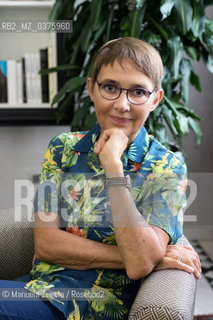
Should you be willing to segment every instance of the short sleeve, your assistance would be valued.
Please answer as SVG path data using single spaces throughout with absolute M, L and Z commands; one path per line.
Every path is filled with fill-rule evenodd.
M 148 173 L 145 177 L 141 175 L 141 179 L 142 183 L 140 187 L 137 185 L 133 191 L 133 197 L 136 203 L 138 209 L 145 219 L 147 223 L 159 227 L 168 233 L 170 237 L 170 243 L 174 243 L 183 235 L 183 210 L 186 205 L 185 191 L 187 184 L 187 169 L 185 163 L 181 160 L 171 153 L 169 153 L 160 160 L 156 161 L 151 164 L 151 173 Z
M 44 159 L 41 170 L 40 181 L 34 200 L 34 204 L 33 211 L 36 212 L 48 212 L 59 213 L 60 203 L 60 191 L 62 172 L 62 161 L 61 161 L 63 153 L 64 147 L 64 137 L 65 136 L 61 135 L 56 137 L 51 140 L 47 149 L 45 153 Z

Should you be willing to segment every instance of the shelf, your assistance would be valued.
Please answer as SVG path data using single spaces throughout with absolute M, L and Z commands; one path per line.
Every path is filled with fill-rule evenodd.
M 62 64 L 63 58 L 61 51 L 62 42 L 63 38 L 63 34 L 59 33 L 33 33 L 33 34 L 26 32 L 21 33 L 11 32 L 10 33 L 2 32 L 0 39 L 0 60 L 13 60 L 20 61 L 24 57 L 26 53 L 39 53 L 39 50 L 52 46 L 53 50 L 53 66 L 60 64 Z M 59 106 L 55 103 L 52 107 L 50 103 L 24 103 L 18 104 L 0 103 L 0 125 L 37 125 L 56 124 L 56 114 Z M 0 0 L 0 20 L 11 21 L 21 21 L 27 19 L 30 21 L 48 21 L 48 17 L 55 2 L 55 0 L 35 1 L 30 1 Z M 60 79 L 58 74 L 54 74 L 54 87 L 53 94 L 55 95 L 57 91 L 65 82 L 63 72 L 60 72 Z M 31 101 L 36 101 L 32 99 Z M 67 121 L 66 119 L 62 121 Z
M 56 118 L 55 114 L 57 109 L 53 108 L 45 109 L 5 109 L 1 108 L 3 109 L 0 109 L 0 125 L 7 125 L 5 126 L 12 125 L 55 125 L 56 123 Z
M 13 105 L 15 104 L 9 105 L 11 104 L 0 103 L 0 109 L 17 109 L 15 110 L 24 109 L 36 109 L 34 110 L 41 109 L 53 109 L 57 108 L 57 105 L 54 105 L 52 108 L 50 104 L 51 103 L 34 104 L 26 104 L 28 103 Z
M 50 0 L 51 1 L 15 1 L 11 0 L 7 1 L 2 1 L 0 0 L 0 7 L 34 7 L 38 8 L 40 7 L 44 7 L 48 8 L 53 6 L 54 5 L 54 1 Z

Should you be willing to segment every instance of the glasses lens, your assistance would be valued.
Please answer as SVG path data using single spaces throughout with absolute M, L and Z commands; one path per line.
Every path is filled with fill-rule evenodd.
M 101 94 L 103 98 L 110 100 L 112 100 L 117 99 L 120 93 L 120 88 L 113 84 L 107 83 L 103 83 L 99 86 L 100 94 Z
M 148 100 L 149 96 L 149 92 L 144 88 L 132 88 L 128 90 L 128 100 L 134 104 L 142 104 L 146 102 Z

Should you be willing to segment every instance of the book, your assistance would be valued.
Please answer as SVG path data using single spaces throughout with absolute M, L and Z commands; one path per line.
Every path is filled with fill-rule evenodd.
M 26 72 L 25 63 L 25 59 L 23 56 L 21 63 L 22 61 L 22 79 L 23 89 L 22 87 L 23 95 L 23 102 L 26 103 L 27 103 L 27 99 L 26 84 Z
M 49 86 L 48 75 L 41 75 L 41 84 L 42 102 L 44 103 L 48 103 L 49 101 Z M 48 49 L 46 48 L 44 49 L 40 49 L 40 67 L 41 69 L 45 69 L 48 68 Z
M 54 95 L 54 75 L 53 73 L 49 73 L 48 75 L 49 89 L 49 101 L 52 102 Z M 53 62 L 53 46 L 48 46 L 48 68 L 52 68 L 54 67 Z
M 26 85 L 26 89 L 27 103 L 29 104 L 33 104 L 33 87 L 32 70 L 32 61 L 31 54 L 29 53 L 25 53 L 24 57 L 25 59 L 25 67 Z
M 39 55 L 38 53 L 33 53 L 32 56 L 32 63 L 33 71 L 32 69 L 33 87 L 33 94 L 35 101 L 36 104 L 41 104 L 41 77 L 39 73 L 38 73 L 40 68 Z
M 19 60 L 15 60 L 11 59 L 7 60 L 0 60 L 0 103 L 7 103 L 11 105 L 21 105 L 24 103 L 31 105 L 39 106 L 43 103 L 48 103 L 53 100 L 55 89 L 55 79 L 53 73 L 41 75 L 39 74 L 39 70 L 53 67 L 53 45 L 45 48 L 41 49 L 36 53 L 32 53 L 28 52 Z
M 7 84 L 7 61 L 5 60 L 0 60 L 0 103 L 7 103 L 8 101 Z
M 11 104 L 16 104 L 17 102 L 17 85 L 16 68 L 16 60 L 7 60 L 7 68 L 8 92 L 8 103 Z
M 35 70 L 34 68 L 35 76 L 35 88 L 36 102 L 39 104 L 41 104 L 42 99 L 41 88 L 41 75 L 39 73 L 40 67 L 40 63 L 39 54 L 37 53 L 35 54 L 34 55 L 34 66 Z
M 22 69 L 22 65 L 21 61 L 17 61 L 16 64 L 16 74 L 17 90 L 17 104 L 22 104 L 23 102 L 23 80 Z
M 31 90 L 32 88 L 31 94 L 32 94 L 31 98 L 31 102 L 32 104 L 36 104 L 38 100 L 37 93 L 37 85 L 36 62 L 35 55 L 34 53 L 30 53 L 30 69 L 31 85 Z

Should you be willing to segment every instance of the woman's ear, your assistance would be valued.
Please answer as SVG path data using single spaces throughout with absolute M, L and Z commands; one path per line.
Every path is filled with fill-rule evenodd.
M 164 92 L 162 88 L 159 90 L 158 91 L 153 104 L 151 107 L 151 111 L 153 111 L 158 105 L 163 98 L 164 96 Z
M 94 88 L 93 87 L 93 83 L 91 82 L 93 82 L 91 77 L 90 76 L 87 80 L 87 88 L 91 99 L 94 103 L 94 96 L 93 92 Z

